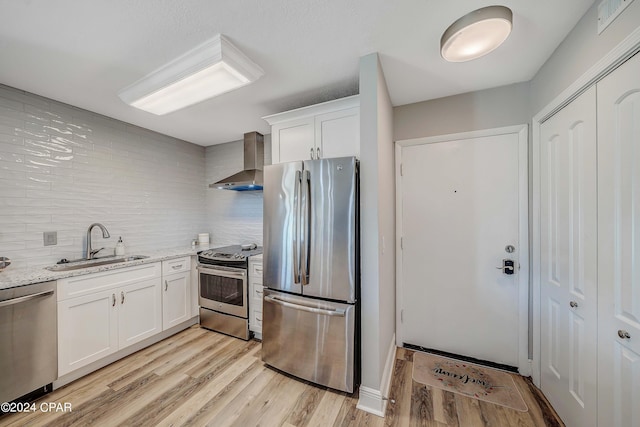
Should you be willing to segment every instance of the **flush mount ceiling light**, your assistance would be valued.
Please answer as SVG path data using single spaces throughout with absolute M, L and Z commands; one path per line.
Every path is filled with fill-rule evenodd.
M 219 34 L 201 44 L 120 91 L 118 95 L 123 101 L 132 106 L 159 115 L 166 114 L 230 91 L 251 83 L 263 75 L 264 71 L 247 57 L 223 36 Z
M 501 45 L 508 37 L 512 28 L 512 12 L 509 8 L 502 6 L 489 6 L 471 12 L 451 24 L 444 33 L 441 39 L 441 54 L 444 59 L 451 62 L 463 62 L 475 59 L 487 54 Z

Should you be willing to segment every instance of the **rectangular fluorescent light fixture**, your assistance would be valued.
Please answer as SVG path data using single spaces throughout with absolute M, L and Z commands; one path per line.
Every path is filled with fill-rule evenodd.
M 163 115 L 189 106 L 249 84 L 262 76 L 265 72 L 220 34 L 208 40 L 120 91 L 118 95 L 124 102 L 132 106 L 157 115 Z

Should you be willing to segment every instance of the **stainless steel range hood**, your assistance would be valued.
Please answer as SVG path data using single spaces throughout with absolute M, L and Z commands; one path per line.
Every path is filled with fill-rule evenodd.
M 261 191 L 263 187 L 264 146 L 264 139 L 263 135 L 257 132 L 244 133 L 244 168 L 242 171 L 209 185 L 209 187 L 219 189 L 239 191 Z

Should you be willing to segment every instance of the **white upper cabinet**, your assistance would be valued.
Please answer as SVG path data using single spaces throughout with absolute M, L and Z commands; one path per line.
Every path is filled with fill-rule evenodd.
M 272 125 L 272 163 L 281 163 L 299 160 L 307 160 L 311 159 L 311 155 L 315 149 L 314 117 L 309 117 L 301 119 L 289 121 Z
M 272 163 L 276 163 L 323 158 L 351 156 L 359 157 L 360 133 L 359 95 L 353 96 L 264 117 L 267 122 L 272 126 Z

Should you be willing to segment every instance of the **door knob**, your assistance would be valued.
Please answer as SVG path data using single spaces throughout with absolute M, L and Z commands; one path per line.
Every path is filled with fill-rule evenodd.
M 578 307 L 578 303 L 574 301 L 571 301 L 570 303 L 570 307 L 574 308 Z
M 618 330 L 618 336 L 623 339 L 629 339 L 631 338 L 630 333 L 624 330 Z
M 499 266 L 495 268 L 503 270 L 503 273 L 507 275 L 513 275 L 515 271 L 515 263 L 513 260 L 507 259 L 503 259 L 502 262 L 502 266 Z

